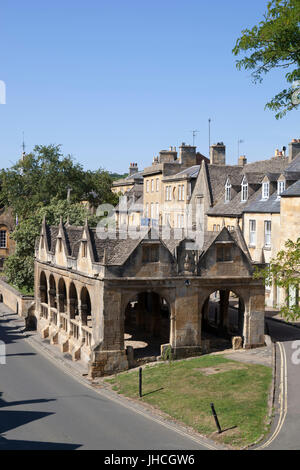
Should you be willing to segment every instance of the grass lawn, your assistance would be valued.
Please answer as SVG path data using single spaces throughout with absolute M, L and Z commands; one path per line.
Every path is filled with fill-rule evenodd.
M 249 364 L 229 360 L 219 355 L 206 355 L 188 360 L 157 364 L 153 366 L 146 366 L 143 371 L 143 396 L 141 400 L 161 410 L 176 419 L 193 428 L 203 435 L 209 436 L 221 442 L 237 447 L 243 447 L 256 441 L 260 436 L 268 431 L 267 419 L 268 409 L 268 399 L 272 376 L 272 369 L 266 366 Z M 132 398 L 138 398 L 138 370 L 118 374 L 113 378 L 107 380 L 115 391 Z M 218 414 L 221 427 L 225 431 L 218 435 L 210 407 L 212 401 Z

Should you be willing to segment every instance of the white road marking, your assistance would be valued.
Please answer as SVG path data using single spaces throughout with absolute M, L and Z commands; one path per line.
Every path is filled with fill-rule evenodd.
M 266 449 L 276 438 L 280 432 L 286 418 L 287 412 L 287 364 L 285 347 L 282 343 L 278 342 L 279 349 L 281 358 L 280 379 L 280 414 L 278 422 L 276 428 L 270 438 L 261 446 L 256 449 Z

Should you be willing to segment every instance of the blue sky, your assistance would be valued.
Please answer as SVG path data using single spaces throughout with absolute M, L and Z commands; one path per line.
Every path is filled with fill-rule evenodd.
M 122 172 L 126 171 L 130 162 L 136 162 L 142 167 L 149 165 L 158 151 L 184 142 L 193 143 L 191 130 L 198 129 L 196 143 L 201 153 L 208 154 L 208 117 L 212 119 L 211 142 L 223 141 L 227 146 L 227 163 L 237 163 L 237 138 L 244 139 L 239 152 L 247 155 L 249 161 L 267 158 L 293 138 L 300 138 L 299 111 L 294 112 L 278 122 L 270 111 L 264 111 L 265 102 L 284 87 L 285 81 L 278 72 L 271 73 L 260 86 L 252 84 L 249 73 L 236 71 L 232 49 L 243 28 L 252 26 L 261 20 L 267 1 L 209 0 L 67 0 L 44 2 L 33 0 L 2 0 L 0 8 L 0 80 L 5 81 L 7 89 L 7 104 L 0 106 L 0 167 L 8 167 L 19 158 L 24 130 L 27 152 L 36 144 L 61 144 L 64 154 L 70 154 L 86 168 L 94 169 L 102 167 L 108 170 Z

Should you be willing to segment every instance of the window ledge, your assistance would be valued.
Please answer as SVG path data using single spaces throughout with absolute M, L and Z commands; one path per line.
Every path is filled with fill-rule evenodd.
M 263 249 L 267 251 L 271 251 L 271 246 L 264 246 L 264 248 Z

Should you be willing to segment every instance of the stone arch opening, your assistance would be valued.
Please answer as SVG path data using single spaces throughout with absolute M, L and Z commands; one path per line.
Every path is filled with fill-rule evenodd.
M 244 323 L 245 303 L 242 297 L 228 287 L 227 289 L 218 289 L 211 293 L 206 299 L 202 307 L 202 323 L 201 328 L 202 336 L 202 340 L 208 340 L 210 350 L 220 350 L 230 348 L 232 347 L 232 337 L 236 336 L 241 337 L 241 346 L 244 342 L 243 332 L 244 328 Z
M 162 296 L 155 292 L 150 292 L 141 292 L 134 296 L 128 303 L 125 309 L 124 335 L 125 343 L 125 347 L 130 346 L 134 349 L 134 359 L 148 359 L 155 358 L 161 355 L 161 345 L 170 343 L 170 306 L 167 300 Z
M 49 278 L 49 291 L 50 303 L 50 307 L 57 308 L 57 300 L 56 283 L 53 275 L 51 274 Z
M 78 306 L 78 300 L 77 291 L 75 286 L 73 282 L 71 282 L 69 289 L 69 309 L 70 319 L 74 319 L 79 315 Z
M 60 278 L 58 286 L 59 304 L 59 312 L 62 313 L 66 313 L 67 311 L 67 294 L 65 282 L 63 278 Z
M 43 303 L 48 304 L 48 288 L 46 276 L 43 270 L 40 275 L 40 285 L 39 285 L 40 301 Z
M 83 287 L 81 291 L 81 314 L 82 324 L 84 325 L 88 325 L 88 321 L 92 320 L 91 319 L 91 302 L 89 293 L 87 288 Z

